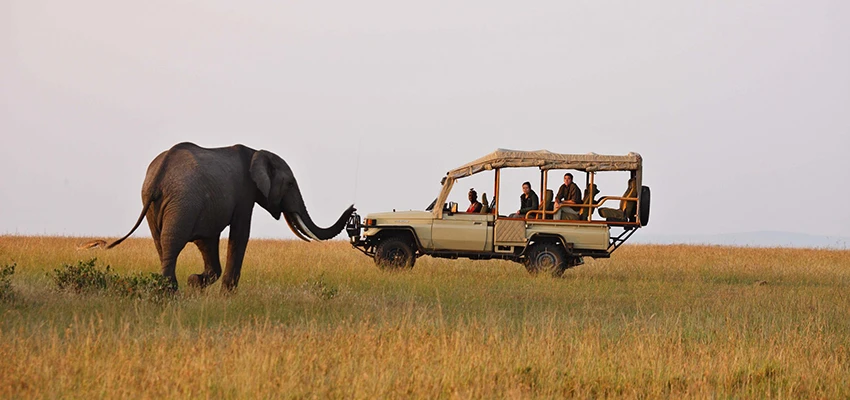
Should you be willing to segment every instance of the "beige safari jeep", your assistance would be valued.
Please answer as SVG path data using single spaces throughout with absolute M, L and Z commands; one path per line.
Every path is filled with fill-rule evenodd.
M 650 188 L 642 185 L 642 157 L 635 152 L 620 156 L 589 154 L 559 154 L 546 151 L 520 151 L 500 149 L 479 159 L 448 172 L 442 180 L 442 191 L 425 211 L 380 212 L 368 214 L 362 222 L 359 215 L 353 214 L 346 227 L 352 246 L 374 259 L 381 269 L 401 269 L 412 268 L 417 258 L 425 255 L 444 258 L 502 259 L 520 262 L 531 273 L 544 272 L 559 277 L 566 269 L 583 264 L 583 257 L 607 258 L 639 228 L 647 225 L 649 217 Z M 540 182 L 539 193 L 543 193 L 539 207 L 519 216 L 500 211 L 499 181 L 503 168 L 539 168 Z M 495 171 L 494 198 L 477 213 L 458 212 L 457 203 L 446 202 L 453 187 L 458 180 L 485 171 Z M 566 218 L 553 203 L 553 190 L 548 189 L 550 171 L 560 171 L 555 180 L 566 171 L 585 172 L 587 185 L 582 203 L 569 205 L 572 210 Z M 597 198 L 594 184 L 597 174 L 610 171 L 627 171 L 629 179 L 621 184 L 626 188 L 622 196 L 604 196 Z

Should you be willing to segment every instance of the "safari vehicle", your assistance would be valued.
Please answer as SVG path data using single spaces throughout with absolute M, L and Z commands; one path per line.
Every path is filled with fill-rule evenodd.
M 567 269 L 584 263 L 584 257 L 607 258 L 640 228 L 647 225 L 650 211 L 650 188 L 642 185 L 642 157 L 635 152 L 626 155 L 558 154 L 547 151 L 520 151 L 500 149 L 479 159 L 448 172 L 441 182 L 442 188 L 434 202 L 424 211 L 410 211 L 370 213 L 363 222 L 357 214 L 352 215 L 346 227 L 352 246 L 374 259 L 381 269 L 397 269 L 412 268 L 417 258 L 424 255 L 443 258 L 504 259 L 522 263 L 530 273 L 544 272 L 558 277 Z M 627 171 L 629 178 L 620 188 L 627 188 L 622 196 L 605 196 L 594 198 L 596 192 L 585 194 L 583 203 L 568 205 L 581 210 L 579 219 L 562 220 L 553 218 L 558 210 L 553 205 L 553 190 L 547 189 L 551 171 L 577 171 L 586 173 L 587 187 L 593 188 L 597 174 L 612 171 Z M 514 217 L 501 209 L 500 178 L 505 168 L 539 168 L 540 180 L 538 193 L 544 193 L 539 208 Z M 477 213 L 458 212 L 458 203 L 446 201 L 457 181 L 484 171 L 495 171 L 494 198 Z M 561 176 L 553 172 L 556 180 Z

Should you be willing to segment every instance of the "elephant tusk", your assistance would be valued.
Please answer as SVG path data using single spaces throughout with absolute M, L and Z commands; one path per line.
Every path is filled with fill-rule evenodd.
M 289 213 L 284 213 L 284 217 L 288 225 L 294 234 L 300 239 L 308 242 L 311 240 L 306 237 L 303 234 L 295 225 L 291 219 Z
M 313 233 L 308 229 L 306 227 L 299 214 L 295 213 L 295 217 L 297 222 L 299 226 L 302 230 L 305 233 L 311 238 L 314 240 L 319 241 L 321 240 Z

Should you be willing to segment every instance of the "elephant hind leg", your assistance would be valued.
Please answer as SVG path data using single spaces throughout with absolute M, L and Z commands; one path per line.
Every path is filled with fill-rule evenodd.
M 222 273 L 222 269 L 219 254 L 219 238 L 211 238 L 209 239 L 199 239 L 194 241 L 202 255 L 204 262 L 204 272 L 201 274 L 196 274 L 190 275 L 188 282 L 189 286 L 200 288 L 205 288 L 218 280 Z
M 154 222 L 156 217 L 155 213 L 152 211 L 154 207 L 148 211 L 146 218 L 148 222 L 150 232 L 154 241 L 155 247 L 161 260 L 163 255 L 163 250 L 161 244 L 161 231 L 159 226 Z

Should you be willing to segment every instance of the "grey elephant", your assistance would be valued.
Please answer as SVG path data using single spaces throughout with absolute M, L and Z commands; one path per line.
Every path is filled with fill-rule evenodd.
M 203 273 L 190 275 L 188 285 L 203 288 L 215 282 L 222 274 L 219 252 L 220 236 L 225 227 L 230 226 L 227 260 L 222 281 L 222 292 L 229 292 L 237 287 L 248 241 L 254 204 L 258 204 L 278 220 L 282 214 L 294 234 L 304 240 L 327 240 L 339 234 L 355 209 L 351 205 L 330 228 L 320 228 L 315 225 L 308 213 L 293 172 L 283 159 L 269 151 L 252 149 L 242 145 L 219 148 L 204 148 L 191 143 L 180 143 L 157 156 L 148 167 L 142 190 L 143 209 L 135 225 L 128 234 L 107 246 L 111 248 L 119 244 L 132 234 L 146 216 L 161 262 L 162 274 L 171 280 L 173 287 L 177 288 L 175 269 L 177 257 L 187 243 L 194 242 L 202 254 L 205 266 Z

